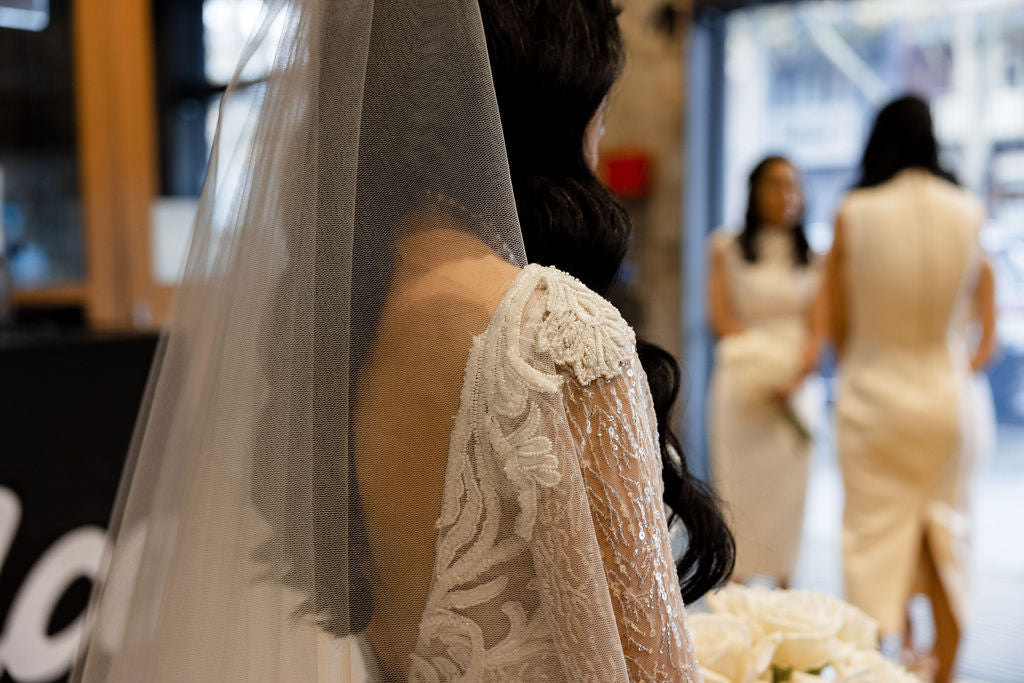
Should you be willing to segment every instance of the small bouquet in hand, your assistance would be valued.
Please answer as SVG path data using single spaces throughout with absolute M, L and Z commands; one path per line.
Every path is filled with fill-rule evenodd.
M 775 403 L 781 411 L 783 418 L 791 427 L 802 442 L 810 442 L 812 434 L 794 409 L 791 398 L 794 381 L 802 375 L 803 361 L 800 350 L 772 335 L 760 330 L 753 329 L 725 337 L 719 342 L 717 352 L 719 361 L 725 365 L 737 388 L 750 401 L 760 403 Z
M 883 657 L 876 648 L 877 623 L 858 609 L 836 598 L 813 592 L 751 588 L 733 584 L 706 598 L 712 612 L 689 616 L 689 627 L 698 660 L 706 683 L 741 683 L 770 682 L 811 683 L 825 681 L 840 683 L 920 683 L 919 679 Z

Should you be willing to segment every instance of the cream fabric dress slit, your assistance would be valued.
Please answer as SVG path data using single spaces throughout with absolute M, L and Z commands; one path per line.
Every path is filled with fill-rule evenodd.
M 879 621 L 883 633 L 898 633 L 904 626 L 906 602 L 916 578 L 925 538 L 957 618 L 962 622 L 965 585 L 966 519 L 962 513 L 960 480 L 965 474 L 963 451 L 971 421 L 969 358 L 965 329 L 980 262 L 978 234 L 984 216 L 979 202 L 955 186 L 923 171 L 907 170 L 879 187 L 854 191 L 846 198 L 840 214 L 845 233 L 843 271 L 849 334 L 841 362 L 838 407 L 839 454 L 845 489 L 843 540 L 846 587 L 849 600 Z

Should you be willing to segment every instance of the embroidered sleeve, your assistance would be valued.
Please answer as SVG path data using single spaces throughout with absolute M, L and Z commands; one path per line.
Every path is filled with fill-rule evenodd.
M 564 379 L 563 400 L 600 553 L 623 653 L 631 681 L 701 681 L 686 626 L 684 608 L 672 556 L 664 507 L 657 425 L 647 381 L 636 354 L 634 334 L 613 306 L 572 278 L 563 275 L 548 278 L 547 314 L 539 338 L 539 347 L 549 351 Z
M 664 506 L 656 421 L 643 369 L 634 353 L 614 379 L 570 384 L 565 393 L 568 414 L 581 465 L 623 651 L 631 681 L 701 681 L 686 626 L 684 607 L 672 557 Z

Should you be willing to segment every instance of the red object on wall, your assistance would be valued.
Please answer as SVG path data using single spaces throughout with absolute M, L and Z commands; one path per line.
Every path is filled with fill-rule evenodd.
M 626 199 L 644 198 L 648 195 L 649 187 L 650 155 L 646 150 L 613 150 L 606 154 L 601 165 L 603 179 L 606 185 L 621 198 Z

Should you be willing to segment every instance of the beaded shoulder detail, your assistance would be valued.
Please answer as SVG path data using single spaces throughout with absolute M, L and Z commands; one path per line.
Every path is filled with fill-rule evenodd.
M 616 308 L 577 279 L 553 268 L 528 266 L 536 271 L 536 277 L 522 278 L 528 281 L 536 279 L 535 287 L 546 292 L 545 308 L 546 312 L 539 335 L 538 350 L 549 353 L 556 364 L 569 369 L 581 384 L 586 385 L 600 377 L 609 379 L 621 373 L 621 364 L 631 356 L 635 348 L 635 335 Z

